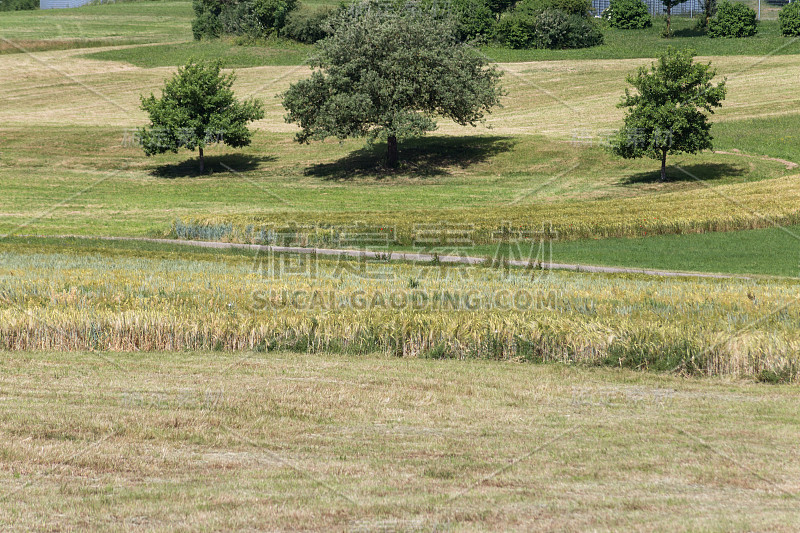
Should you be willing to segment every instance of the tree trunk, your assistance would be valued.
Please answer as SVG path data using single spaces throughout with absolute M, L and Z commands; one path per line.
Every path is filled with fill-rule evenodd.
M 665 149 L 662 153 L 661 168 L 661 181 L 664 182 L 666 181 L 666 166 L 667 152 Z
M 398 148 L 398 143 L 396 135 L 390 135 L 387 140 L 387 165 L 391 168 L 397 168 L 399 159 Z
M 203 148 L 199 146 L 199 169 L 201 174 L 204 173 L 204 159 Z
M 667 30 L 666 34 L 667 38 L 671 38 L 672 34 L 671 33 L 671 6 L 667 6 Z

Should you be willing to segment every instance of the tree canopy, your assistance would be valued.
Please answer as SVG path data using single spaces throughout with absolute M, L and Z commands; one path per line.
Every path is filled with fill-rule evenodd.
M 714 113 L 714 108 L 719 107 L 726 94 L 725 80 L 714 86 L 711 81 L 717 72 L 709 64 L 694 63 L 694 50 L 676 50 L 670 47 L 651 68 L 641 67 L 635 74 L 627 76 L 627 80 L 638 92 L 632 95 L 628 88 L 619 106 L 628 108 L 624 121 L 624 126 L 612 140 L 612 151 L 625 158 L 650 157 L 661 161 L 661 179 L 666 181 L 666 159 L 668 154 L 693 153 L 712 148 L 711 126 L 708 115 Z
M 141 108 L 149 114 L 151 125 L 138 130 L 144 151 L 148 156 L 169 151 L 177 153 L 179 148 L 199 149 L 200 173 L 204 171 L 203 149 L 208 145 L 220 142 L 233 147 L 250 145 L 252 133 L 246 126 L 250 122 L 264 117 L 263 105 L 258 100 L 238 101 L 231 88 L 235 78 L 233 74 L 222 74 L 220 63 L 206 64 L 190 61 L 186 66 L 179 68 L 175 76 L 165 83 L 161 98 L 157 98 L 152 94 L 148 97 L 141 97 Z
M 437 116 L 446 117 L 461 125 L 476 125 L 499 101 L 501 91 L 498 85 L 500 74 L 487 60 L 458 40 L 456 22 L 449 12 L 432 3 L 428 4 L 400 1 L 365 0 L 340 10 L 329 19 L 331 35 L 319 42 L 310 63 L 315 70 L 309 78 L 293 84 L 282 96 L 288 122 L 298 123 L 301 128 L 295 139 L 302 143 L 333 136 L 339 138 L 362 137 L 387 140 L 387 161 L 390 167 L 398 164 L 398 138 L 418 136 L 435 129 Z

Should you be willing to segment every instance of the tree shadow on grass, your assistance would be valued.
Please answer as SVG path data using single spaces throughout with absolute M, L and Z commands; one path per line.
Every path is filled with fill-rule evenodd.
M 738 177 L 744 175 L 744 169 L 740 166 L 733 165 L 725 163 L 702 163 L 691 165 L 681 165 L 680 167 L 683 171 L 673 166 L 667 166 L 667 182 L 690 182 L 699 180 L 704 181 L 711 181 L 734 177 Z M 626 185 L 649 183 L 658 183 L 661 179 L 660 168 L 652 171 L 636 173 L 621 180 L 621 184 Z
M 227 154 L 216 156 L 205 156 L 205 172 L 201 174 L 199 170 L 199 159 L 195 157 L 176 164 L 166 164 L 157 167 L 150 173 L 157 177 L 168 179 L 188 177 L 202 177 L 221 172 L 244 172 L 258 169 L 261 164 L 276 161 L 276 157 L 236 154 Z
M 374 177 L 380 179 L 393 176 L 426 177 L 434 177 L 448 175 L 453 167 L 462 169 L 487 160 L 501 153 L 511 150 L 516 143 L 512 137 L 492 136 L 465 136 L 463 137 L 436 137 L 412 139 L 400 143 L 399 150 L 400 159 L 399 166 L 393 169 L 386 166 L 386 143 L 376 143 L 352 152 L 337 161 L 312 165 L 305 170 L 305 175 L 330 180 L 347 180 L 363 177 Z
M 688 28 L 684 28 L 674 31 L 673 34 L 674 37 L 701 37 L 706 36 L 706 32 L 701 29 L 694 27 L 690 27 Z

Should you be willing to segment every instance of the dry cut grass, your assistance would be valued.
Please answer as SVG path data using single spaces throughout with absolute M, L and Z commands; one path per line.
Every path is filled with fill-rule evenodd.
M 200 352 L 122 353 L 5 353 L 0 370 L 3 410 L 0 420 L 0 528 L 7 530 L 150 530 L 491 531 L 794 531 L 799 518 L 800 454 L 796 443 L 800 397 L 795 386 L 769 386 L 717 380 L 693 380 L 609 370 L 475 361 L 453 362 L 317 355 Z
M 0 107 L 0 120 L 7 125 L 61 124 L 66 125 L 141 126 L 147 117 L 139 109 L 139 95 L 157 91 L 174 71 L 174 67 L 144 69 L 123 63 L 82 58 L 77 50 L 36 53 L 38 61 L 15 54 L 0 56 L 0 69 L 11 74 L 0 95 L 13 97 L 14 105 Z M 503 83 L 508 93 L 503 107 L 488 117 L 487 124 L 497 135 L 542 134 L 567 140 L 577 134 L 602 135 L 606 130 L 618 128 L 623 111 L 616 107 L 626 87 L 625 76 L 640 66 L 650 64 L 650 59 L 559 61 L 501 64 L 497 66 L 505 72 Z M 719 79 L 728 78 L 729 95 L 717 116 L 719 120 L 733 120 L 797 112 L 796 73 L 800 56 L 787 55 L 762 57 L 733 56 L 698 59 L 712 62 L 719 70 Z M 284 111 L 275 95 L 285 90 L 289 84 L 309 74 L 305 66 L 289 67 L 263 67 L 240 69 L 236 90 L 240 97 L 251 96 L 262 99 L 266 106 L 266 118 L 257 125 L 272 132 L 294 133 L 296 126 L 284 123 Z M 473 131 L 442 121 L 440 130 L 448 134 L 462 134 Z M 119 72 L 121 68 L 135 70 L 135 76 Z M 88 99 L 92 105 L 86 110 Z

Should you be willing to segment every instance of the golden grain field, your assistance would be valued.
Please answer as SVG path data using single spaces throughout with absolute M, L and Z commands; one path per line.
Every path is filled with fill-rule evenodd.
M 480 358 L 616 365 L 691 373 L 758 376 L 765 372 L 793 380 L 800 365 L 797 296 L 798 282 L 788 281 L 670 279 L 483 267 L 448 267 L 281 255 L 254 257 L 239 256 L 222 260 L 169 259 L 5 252 L 2 258 L 3 304 L 0 308 L 0 347 L 5 350 L 262 350 L 288 349 L 307 352 L 388 353 L 403 357 Z
M 436 209 L 413 209 L 391 212 L 326 213 L 314 212 L 273 213 L 261 215 L 226 215 L 189 217 L 173 224 L 173 233 L 182 239 L 197 236 L 237 242 L 258 242 L 258 237 L 271 228 L 286 226 L 287 222 L 324 227 L 360 223 L 390 229 L 398 243 L 408 245 L 414 241 L 419 228 L 438 223 L 460 224 L 470 228 L 476 244 L 490 243 L 498 228 L 513 228 L 531 231 L 550 230 L 562 240 L 614 237 L 636 237 L 667 234 L 683 234 L 754 229 L 800 223 L 800 191 L 797 186 L 797 176 L 755 182 L 708 187 L 701 189 L 622 199 L 542 203 L 523 206 L 507 206 L 502 208 Z

